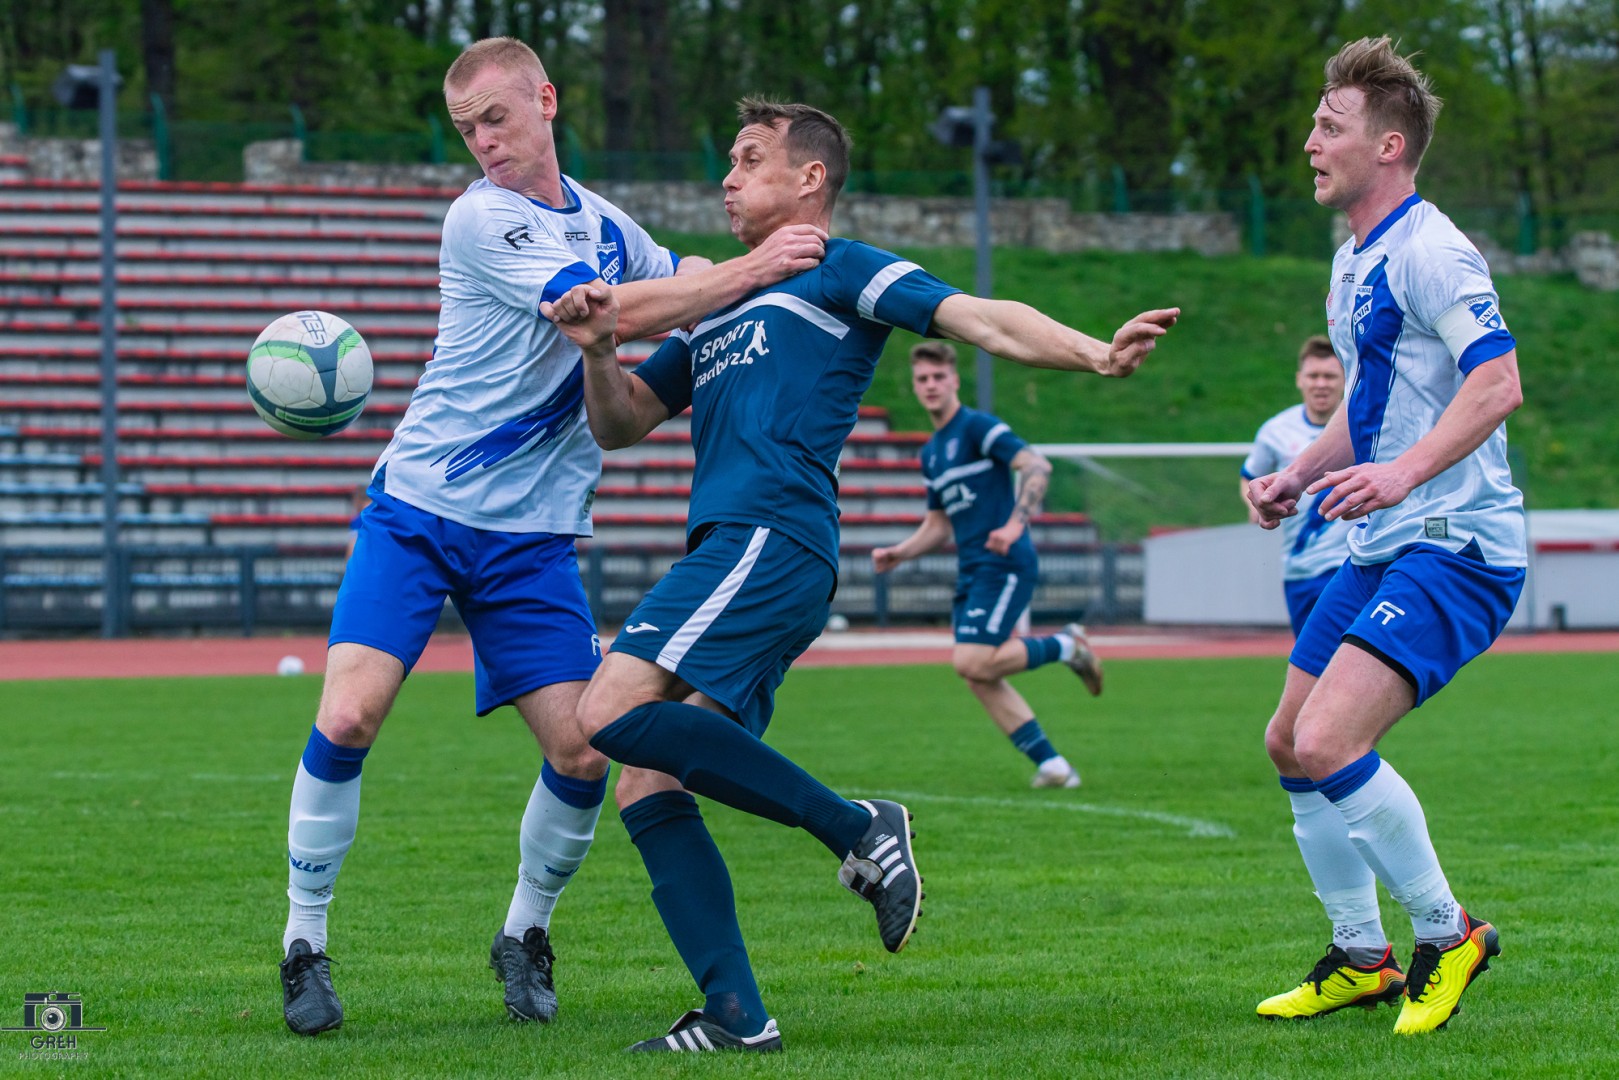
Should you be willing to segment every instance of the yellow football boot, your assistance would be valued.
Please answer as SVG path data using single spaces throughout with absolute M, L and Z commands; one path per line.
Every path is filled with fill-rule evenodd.
M 1303 1019 L 1324 1015 L 1352 1005 L 1374 1010 L 1379 1003 L 1393 1004 L 1400 999 L 1407 982 L 1390 948 L 1376 965 L 1368 967 L 1354 966 L 1343 949 L 1331 944 L 1326 953 L 1302 983 L 1293 990 L 1266 999 L 1257 1006 L 1258 1015 L 1270 1019 Z
M 1488 969 L 1488 959 L 1499 954 L 1498 933 L 1491 924 L 1473 919 L 1463 911 L 1467 933 L 1459 942 L 1445 949 L 1426 943 L 1417 946 L 1412 962 L 1406 997 L 1394 1029 L 1397 1034 L 1418 1034 L 1443 1028 L 1460 1007 L 1460 998 L 1474 979 Z

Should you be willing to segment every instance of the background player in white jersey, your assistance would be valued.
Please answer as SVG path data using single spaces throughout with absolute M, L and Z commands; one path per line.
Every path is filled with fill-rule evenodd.
M 1121 376 L 1132 373 L 1179 314 L 1173 309 L 1145 313 L 1127 324 L 1107 343 L 1086 336 L 1021 304 L 968 297 L 896 255 L 833 237 L 819 266 L 717 310 L 689 331 L 678 331 L 631 376 L 619 369 L 612 345 L 617 306 L 610 290 L 579 286 L 547 310 L 585 350 L 590 426 L 604 446 L 628 445 L 690 405 L 695 456 L 687 553 L 636 608 L 580 703 L 580 718 L 593 746 L 626 765 L 615 790 L 621 813 L 648 870 L 658 911 L 705 1000 L 664 1035 L 635 1044 L 640 1051 L 780 1049 L 782 1038 L 762 1002 L 738 924 L 729 874 L 688 791 L 811 833 L 842 862 L 839 881 L 874 905 L 884 947 L 897 953 L 913 932 L 921 898 L 905 807 L 886 800 L 851 802 L 831 790 L 761 741 L 785 670 L 823 629 L 836 579 L 838 543 L 835 465 L 892 326 L 953 337 L 1023 364 Z M 751 249 L 780 227 L 803 222 L 825 229 L 848 168 L 849 138 L 835 118 L 808 106 L 744 100 L 724 191 L 733 233 Z
M 914 534 L 897 544 L 872 550 L 873 569 L 884 574 L 906 561 L 935 550 L 953 538 L 958 552 L 959 573 L 952 613 L 955 642 L 951 662 L 998 728 L 1036 765 L 1032 787 L 1079 787 L 1081 775 L 1050 741 L 1026 700 L 1007 680 L 1010 675 L 1058 661 L 1068 664 L 1094 696 L 1102 690 L 1102 668 L 1081 627 L 1073 622 L 1057 634 L 1008 640 L 1030 601 L 1038 581 L 1038 560 L 1027 525 L 1042 506 L 1052 465 L 995 416 L 962 406 L 956 352 L 948 342 L 917 343 L 910 351 L 913 389 L 936 430 L 919 454 L 927 492 L 927 512 Z
M 1396 1033 L 1424 1033 L 1444 1025 L 1498 946 L 1496 930 L 1458 905 L 1433 849 L 1423 810 L 1409 786 L 1374 749 L 1383 734 L 1495 641 L 1521 594 L 1527 557 L 1522 499 L 1507 469 L 1504 421 L 1521 402 L 1515 341 L 1503 323 L 1487 267 L 1472 243 L 1415 190 L 1414 178 L 1441 105 L 1425 77 L 1384 38 L 1349 42 L 1326 64 L 1326 82 L 1305 149 L 1315 173 L 1315 200 L 1346 212 L 1353 235 L 1335 256 L 1327 299 L 1329 335 L 1349 377 L 1350 393 L 1321 436 L 1285 470 L 1254 480 L 1248 492 L 1268 527 L 1296 511 L 1302 496 L 1331 488 L 1320 509 L 1326 519 L 1352 521 L 1351 557 L 1321 596 L 1294 649 L 1281 701 L 1266 731 L 1266 747 L 1293 804 L 1297 844 L 1334 929 L 1330 948 L 1299 987 L 1259 1004 L 1265 1017 L 1313 1016 L 1352 1004 L 1400 1001 Z M 1395 963 L 1378 916 L 1377 879 L 1411 917 L 1417 947 L 1407 972 Z
M 1248 498 L 1248 485 L 1252 480 L 1281 470 L 1317 439 L 1343 399 L 1344 371 L 1327 336 L 1311 335 L 1300 348 L 1295 380 L 1302 402 L 1273 416 L 1258 429 L 1252 450 L 1242 465 L 1242 500 L 1251 522 L 1260 523 L 1261 515 Z M 1284 519 L 1279 528 L 1283 550 L 1283 586 L 1291 627 L 1297 637 L 1320 595 L 1348 555 L 1348 525 L 1323 518 L 1318 507 L 1328 494 L 1324 491 L 1302 500 L 1295 514 Z
M 338 1026 L 344 1018 L 325 952 L 332 887 L 357 830 L 361 764 L 450 596 L 471 635 L 476 655 L 476 707 L 479 714 L 513 703 L 537 739 L 545 759 L 519 829 L 520 879 L 490 955 L 513 1019 L 549 1021 L 556 1009 L 548 926 L 555 899 L 587 853 L 605 792 L 607 759 L 587 745 L 573 720 L 578 697 L 599 663 L 599 648 L 575 561 L 574 537 L 591 533 L 589 512 L 601 455 L 584 422 L 580 351 L 539 314 L 540 304 L 585 281 L 621 288 L 627 337 L 667 329 L 818 260 L 825 236 L 811 227 L 785 231 L 751 254 L 718 267 L 690 260 L 677 280 L 675 260 L 620 210 L 561 175 L 550 130 L 558 98 L 534 52 L 520 42 L 502 37 L 470 45 L 445 75 L 445 96 L 451 118 L 484 171 L 447 213 L 440 258 L 441 318 L 433 355 L 394 437 L 378 462 L 334 611 L 322 701 L 293 785 L 288 840 L 290 906 L 281 969 L 286 1023 L 309 1036 Z M 459 870 L 440 874 L 453 889 Z

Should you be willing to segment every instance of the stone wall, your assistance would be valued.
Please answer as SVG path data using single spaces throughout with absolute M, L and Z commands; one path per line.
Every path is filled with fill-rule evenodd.
M 14 124 L 0 124 L 0 154 L 19 155 L 28 158 L 28 165 L 22 170 L 24 179 L 99 182 L 101 174 L 101 140 L 19 137 Z M 119 139 L 116 148 L 115 170 L 119 180 L 155 180 L 158 174 L 157 152 L 151 139 Z
M 1619 246 L 1610 234 L 1602 232 L 1581 232 L 1572 238 L 1569 248 L 1569 259 L 1580 282 L 1588 288 L 1606 291 L 1619 291 Z
M 995 245 L 1031 247 L 1057 252 L 1089 250 L 1136 251 L 1192 250 L 1206 255 L 1235 254 L 1240 248 L 1240 229 L 1233 215 L 1219 213 L 1155 214 L 1075 213 L 1060 199 L 998 199 L 991 202 L 991 236 Z M 884 247 L 971 246 L 976 242 L 973 201 L 966 198 L 925 198 L 848 194 L 839 199 L 837 213 L 838 232 Z M 243 154 L 247 182 L 344 187 L 461 187 L 479 175 L 473 166 L 393 165 L 303 162 L 296 139 L 251 144 Z M 699 234 L 723 233 L 729 230 L 719 187 L 714 183 L 601 181 L 589 185 L 647 227 Z

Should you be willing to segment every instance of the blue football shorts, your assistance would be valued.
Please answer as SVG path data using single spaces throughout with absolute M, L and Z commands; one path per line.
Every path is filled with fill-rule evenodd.
M 1292 631 L 1296 639 L 1300 635 L 1308 617 L 1325 588 L 1338 572 L 1334 569 L 1310 578 L 1284 581 L 1284 592 Z
M 952 608 L 952 620 L 955 641 L 959 644 L 1001 645 L 1012 634 L 1020 617 L 1028 607 L 1038 580 L 1038 566 L 1020 567 L 990 566 L 962 571 L 958 577 Z
M 1320 677 L 1341 643 L 1354 645 L 1374 655 L 1414 687 L 1417 707 L 1448 683 L 1465 664 L 1485 651 L 1501 633 L 1515 608 L 1525 580 L 1524 568 L 1490 566 L 1481 559 L 1475 541 L 1458 553 L 1424 543 L 1407 547 L 1391 561 L 1365 566 L 1346 561 L 1323 592 L 1292 650 L 1290 661 L 1305 672 Z
M 753 525 L 722 523 L 708 528 L 691 551 L 673 566 L 636 607 L 615 640 L 611 649 L 654 663 L 728 709 L 747 730 L 762 738 L 773 712 L 775 693 L 790 666 L 825 628 L 836 583 L 835 570 L 826 561 L 784 534 Z
M 421 655 L 449 597 L 471 636 L 475 657 L 475 708 L 480 716 L 528 692 L 555 683 L 590 679 L 600 663 L 599 641 L 578 570 L 573 536 L 538 533 L 507 533 L 472 528 L 409 505 L 372 486 L 372 504 L 362 511 L 354 551 L 347 565 L 334 608 L 329 643 L 359 643 L 388 653 L 401 660 L 408 674 Z

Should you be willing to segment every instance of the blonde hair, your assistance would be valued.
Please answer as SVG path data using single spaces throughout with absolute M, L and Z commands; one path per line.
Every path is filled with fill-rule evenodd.
M 480 40 L 467 46 L 447 70 L 444 80 L 445 91 L 462 88 L 476 75 L 489 67 L 497 67 L 504 71 L 529 75 L 533 80 L 535 90 L 549 81 L 542 63 L 536 53 L 525 43 L 512 37 L 494 37 Z
M 1323 100 L 1331 91 L 1350 88 L 1360 90 L 1364 96 L 1364 114 L 1369 127 L 1378 131 L 1397 130 L 1405 137 L 1408 160 L 1413 171 L 1418 167 L 1431 139 L 1443 102 L 1432 90 L 1429 78 L 1414 66 L 1410 57 L 1398 56 L 1395 43 L 1385 35 L 1375 39 L 1363 38 L 1346 43 L 1325 65 L 1325 84 L 1322 91 Z

